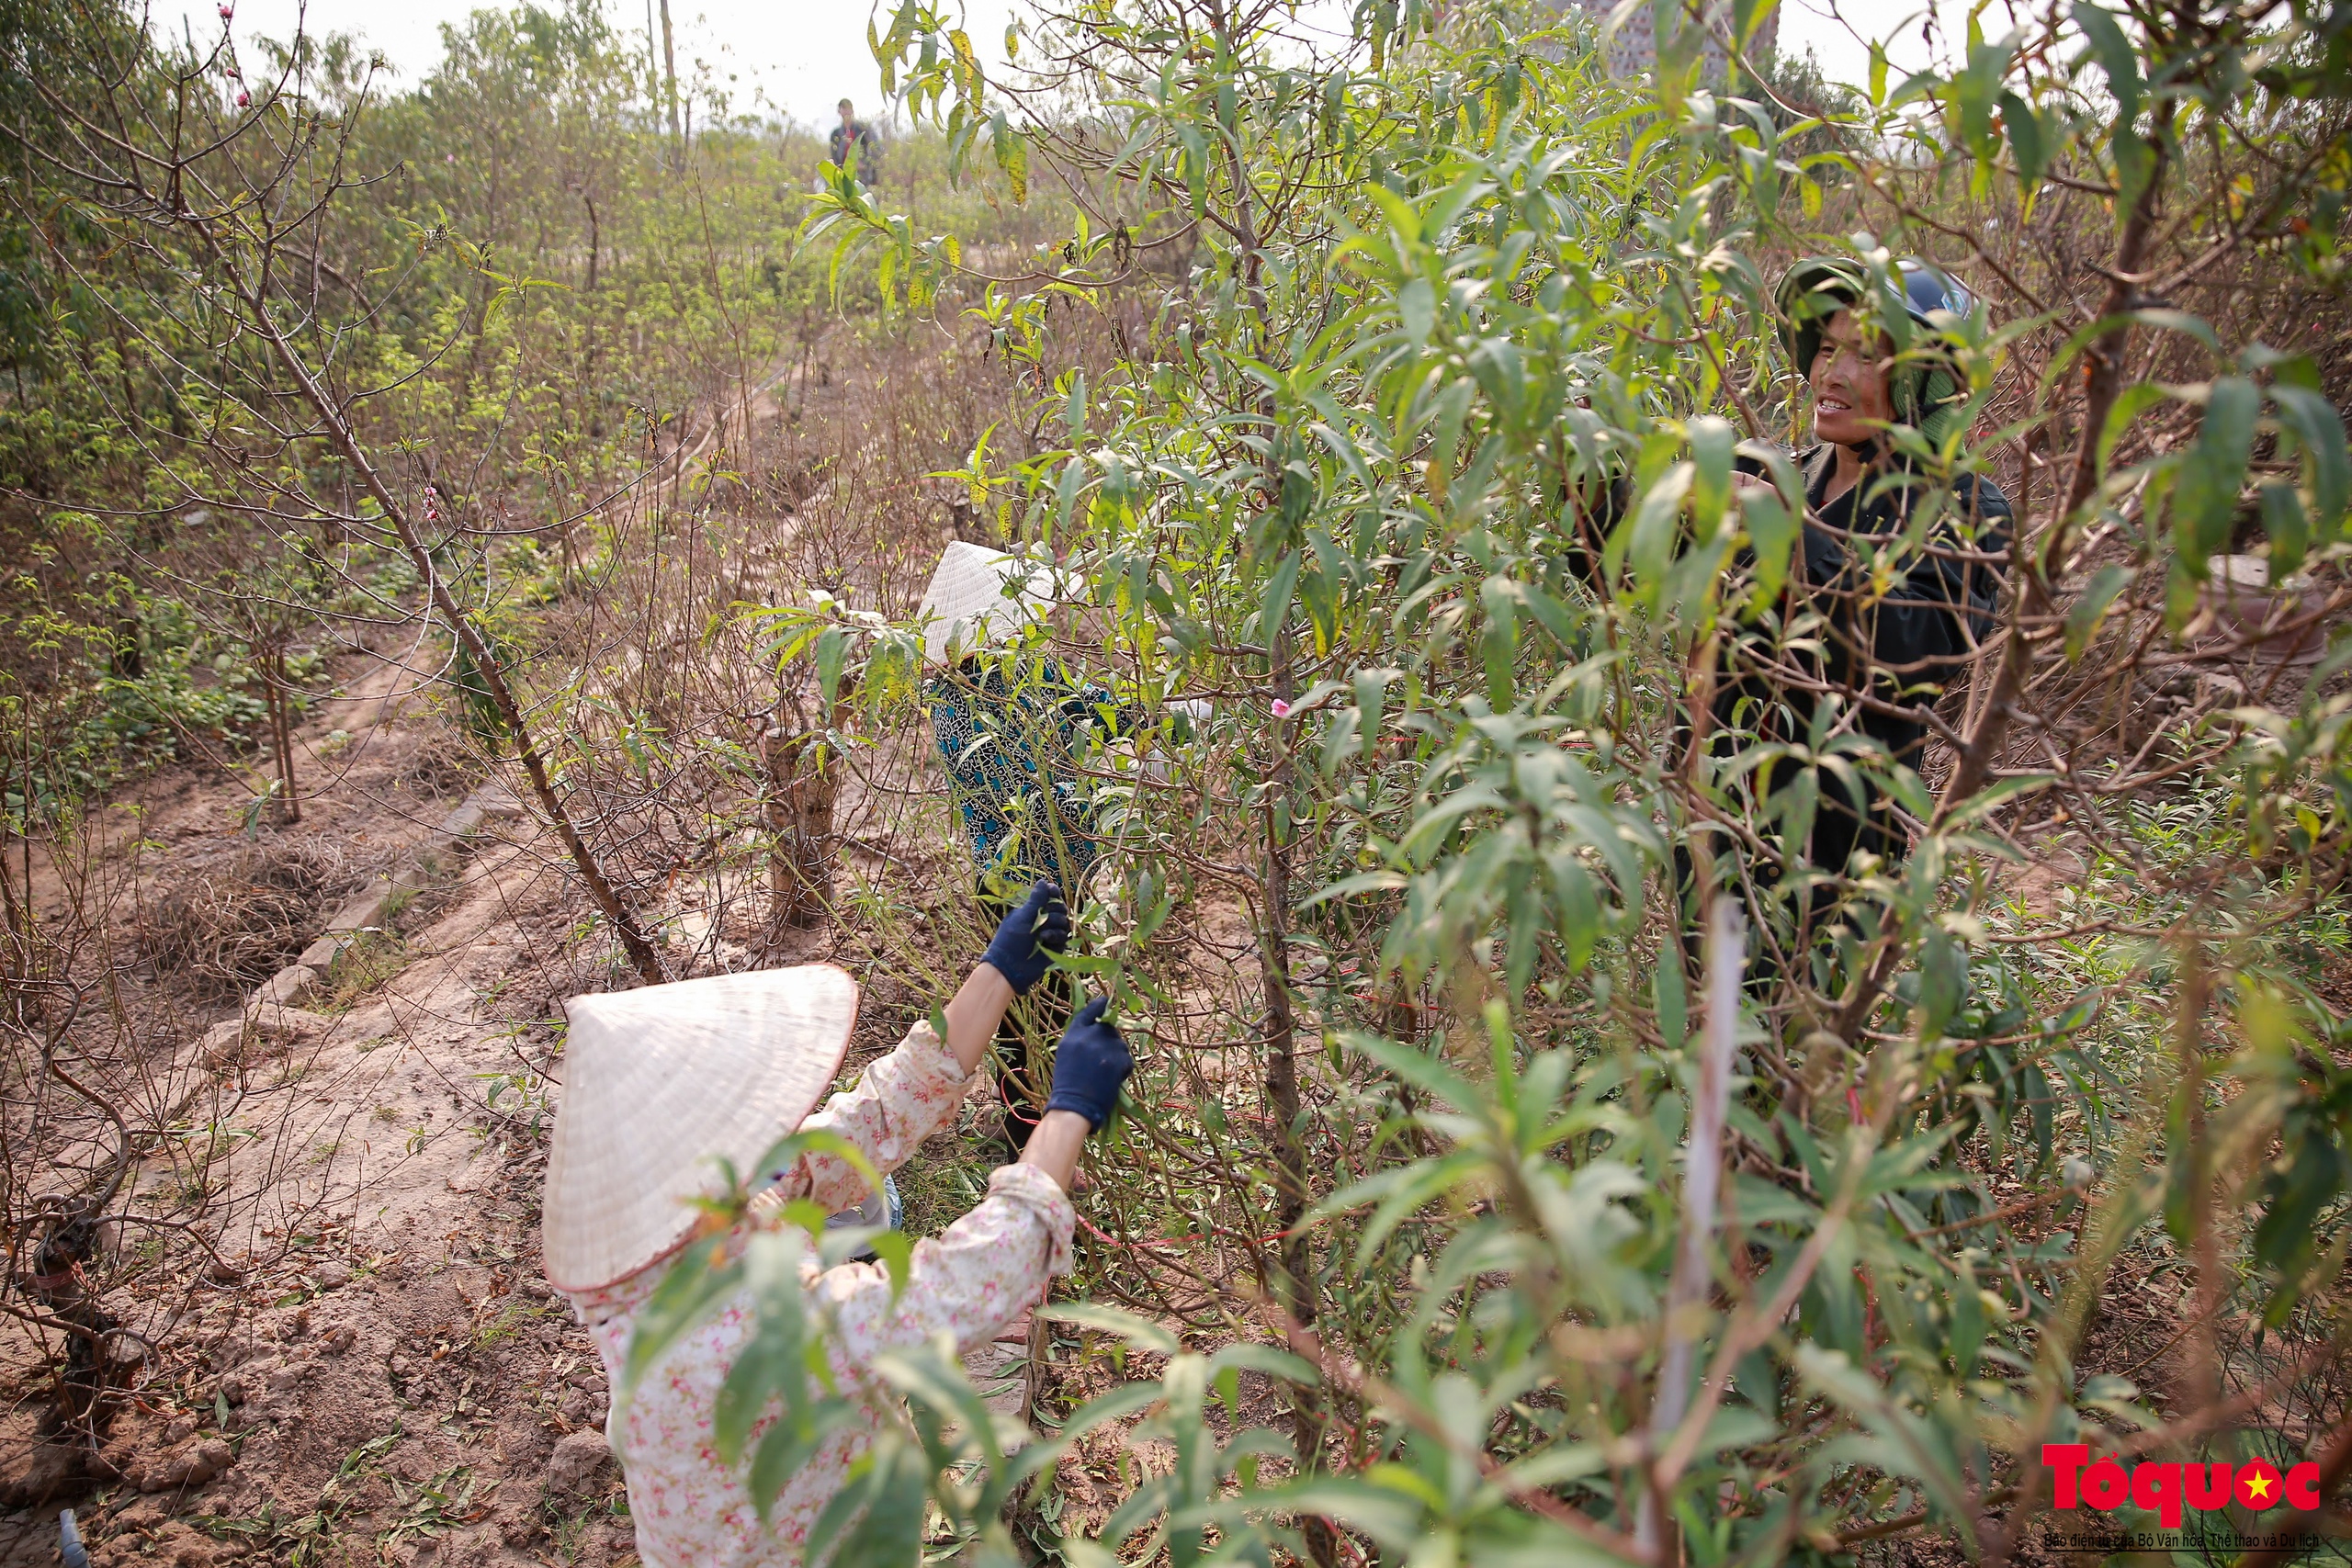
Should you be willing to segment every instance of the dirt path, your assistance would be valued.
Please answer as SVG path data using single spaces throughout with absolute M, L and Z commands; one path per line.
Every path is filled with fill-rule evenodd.
M 228 1186 L 263 1188 L 254 1241 L 290 1243 L 284 1260 L 209 1291 L 185 1329 L 202 1359 L 116 1424 L 113 1449 L 132 1464 L 217 1427 L 234 1448 L 235 1465 L 210 1485 L 143 1494 L 120 1485 L 85 1513 L 100 1562 L 222 1562 L 247 1552 L 275 1562 L 307 1542 L 316 1562 L 606 1562 L 628 1556 L 628 1532 L 604 1495 L 609 1466 L 548 1467 L 562 1439 L 601 1423 L 607 1391 L 593 1348 L 538 1278 L 536 1212 L 542 1155 L 537 1133 L 552 1112 L 552 1087 L 537 1071 L 552 1044 L 518 1034 L 498 1005 L 511 989 L 548 979 L 527 958 L 524 922 L 552 907 L 553 886 L 526 847 L 481 854 L 442 915 L 409 939 L 410 962 L 376 996 L 360 998 L 280 1058 L 244 1065 L 254 1120 L 288 1119 L 232 1161 Z
M 347 953 L 320 994 L 271 1019 L 273 1032 L 206 1060 L 197 1046 L 216 1014 L 190 1013 L 166 1032 L 180 1122 L 207 1128 L 231 1152 L 209 1168 L 217 1244 L 231 1268 L 182 1282 L 135 1404 L 115 1420 L 104 1459 L 119 1478 L 79 1500 L 78 1517 L 96 1564 L 359 1563 L 623 1564 L 636 1560 L 619 1479 L 600 1434 L 610 1394 L 594 1348 L 540 1273 L 537 1213 L 548 1133 L 560 1095 L 559 999 L 609 982 L 574 959 L 573 909 L 551 844 L 520 814 L 496 817 L 380 937 Z M 390 657 L 350 673 L 345 694 L 322 703 L 301 732 L 302 768 L 317 784 L 299 832 L 335 842 L 378 869 L 406 862 L 462 786 L 435 775 L 436 728 L 408 660 Z M 249 790 L 217 770 L 181 769 L 135 792 L 146 835 L 183 865 L 235 854 L 251 842 L 239 821 Z M 56 1503 L 0 1517 L 0 1568 L 57 1561 Z M 1007 1410 L 1021 1404 L 1025 1348 L 1018 1340 L 982 1348 L 972 1364 Z M 34 1390 L 20 1387 L 15 1425 L 0 1427 L 0 1451 L 31 1443 Z M 876 1029 L 909 999 L 877 976 Z M 945 1161 L 960 1156 L 962 1132 L 942 1134 Z M 166 1163 L 149 1162 L 150 1189 L 172 1179 Z
M 560 998 L 612 983 L 589 968 L 555 847 L 521 817 L 501 818 L 463 855 L 452 853 L 389 933 L 348 954 L 320 993 L 227 1052 L 200 1050 L 207 1030 L 240 1015 L 234 998 L 181 1010 L 158 983 L 153 1045 L 157 1136 L 210 1140 L 203 1223 L 225 1266 L 143 1285 L 160 1348 L 141 1371 L 138 1399 L 113 1425 L 105 1461 L 117 1479 L 78 1495 L 79 1521 L 97 1564 L 630 1563 L 635 1554 L 618 1477 L 599 1435 L 610 1394 L 594 1348 L 540 1275 L 537 1212 L 548 1131 L 560 1096 Z M 245 821 L 251 768 L 177 766 L 122 793 L 115 853 L 140 840 L 159 883 L 300 838 L 360 876 L 405 865 L 471 781 L 435 710 L 430 644 L 343 657 L 340 693 L 318 702 L 296 739 L 303 820 L 274 834 Z M 828 432 L 863 408 L 853 375 L 780 390 L 804 361 L 789 357 L 670 456 L 662 478 L 688 479 L 743 432 L 799 413 Z M 984 1170 L 978 1105 L 902 1173 L 911 1230 L 933 1232 L 960 1213 Z M 0 1516 L 0 1568 L 57 1561 L 56 1501 Z M 900 976 L 870 975 L 858 1063 L 926 1007 Z M 46 1385 L 27 1375 L 0 1411 L 0 1486 L 31 1440 Z M 749 592 L 797 592 L 806 564 L 780 558 L 797 525 L 784 516 L 765 522 Z M 972 1368 L 1004 1409 L 1022 1404 L 1028 1348 L 1016 1337 L 977 1352 Z M 724 946 L 711 921 L 682 905 L 662 910 L 676 941 Z M 153 1194 L 187 1167 L 157 1158 L 139 1179 Z M 794 940 L 815 955 L 857 960 L 820 931 Z M 51 867 L 40 895 L 62 908 L 70 892 Z
M 594 1348 L 539 1279 L 536 1218 L 544 1128 L 553 1114 L 552 1034 L 526 1024 L 591 977 L 551 967 L 540 955 L 565 951 L 560 883 L 528 828 L 511 818 L 410 908 L 398 933 L 366 947 L 279 1041 L 250 1043 L 236 1059 L 203 1062 L 189 1055 L 211 1016 L 188 1014 L 173 1032 L 185 1043 L 164 1081 L 197 1083 L 192 1115 L 234 1151 L 210 1167 L 228 1269 L 186 1291 L 136 1403 L 114 1422 L 106 1458 L 125 1478 L 83 1499 L 78 1515 L 96 1563 L 612 1562 L 632 1555 L 600 1437 L 560 1445 L 602 1422 L 606 1389 Z M 401 862 L 451 803 L 433 756 L 435 721 L 418 715 L 416 673 L 395 657 L 359 672 L 303 727 L 303 765 L 316 789 L 299 832 L 332 840 L 372 864 Z M 126 796 L 154 851 L 182 869 L 242 849 L 243 787 L 217 770 L 176 769 Z M 57 1562 L 54 1506 L 0 1517 L 0 1564 Z M 0 1445 L 30 1438 L 28 1389 Z

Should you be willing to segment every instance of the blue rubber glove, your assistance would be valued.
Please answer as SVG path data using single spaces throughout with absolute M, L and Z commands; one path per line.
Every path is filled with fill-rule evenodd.
M 1133 1056 L 1116 1028 L 1101 1021 L 1109 998 L 1097 997 L 1087 1003 L 1074 1018 L 1062 1037 L 1056 1056 L 1052 1092 L 1045 1109 L 1074 1111 L 1087 1117 L 1091 1131 L 1099 1131 L 1116 1104 L 1122 1086 L 1133 1070 Z
M 1050 881 L 1040 881 L 1032 887 L 1023 902 L 1004 918 L 980 960 L 999 970 L 1017 996 L 1025 995 L 1050 968 L 1050 955 L 1065 948 L 1070 932 L 1070 918 L 1059 888 Z

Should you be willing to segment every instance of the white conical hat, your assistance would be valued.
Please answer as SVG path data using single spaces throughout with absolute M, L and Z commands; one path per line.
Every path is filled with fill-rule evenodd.
M 924 627 L 926 659 L 934 663 L 947 662 L 951 652 L 972 647 L 983 626 L 990 638 L 1006 637 L 1054 599 L 1055 580 L 1050 568 L 972 543 L 958 541 L 947 545 L 924 595 L 919 615 Z
M 831 1088 L 855 1021 L 859 990 L 849 974 L 833 965 L 817 964 L 716 976 L 570 999 L 563 1092 L 548 1161 L 543 1213 L 543 1246 L 547 1278 L 563 1291 L 598 1290 L 637 1272 L 683 1246 L 698 1217 L 687 1201 L 721 1190 L 717 1160 L 727 1159 L 744 1176 L 777 1140 L 794 1131 Z

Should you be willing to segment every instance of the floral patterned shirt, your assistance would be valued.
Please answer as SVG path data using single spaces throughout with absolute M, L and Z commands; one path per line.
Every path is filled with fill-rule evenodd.
M 993 1172 L 989 1196 L 940 1235 L 915 1244 L 909 1283 L 894 1304 L 888 1275 L 878 1263 L 849 1263 L 823 1271 L 806 1264 L 802 1284 L 836 1324 L 831 1348 L 838 1386 L 866 1402 L 866 1419 L 830 1439 L 782 1491 L 763 1529 L 746 1486 L 747 1460 L 732 1468 L 719 1462 L 712 1440 L 714 1400 L 756 1319 L 748 1289 L 723 1303 L 648 1368 L 633 1396 L 607 1420 L 607 1435 L 624 1464 L 639 1555 L 647 1568 L 798 1568 L 808 1530 L 888 1415 L 861 1370 L 885 1349 L 922 1343 L 944 1329 L 966 1350 L 989 1341 L 1041 1297 L 1047 1277 L 1069 1271 L 1075 1213 L 1057 1183 L 1033 1167 L 1011 1166 Z M 892 1053 L 869 1066 L 855 1088 L 834 1094 L 802 1127 L 839 1133 L 886 1174 L 951 1118 L 971 1083 L 928 1021 L 920 1021 Z M 667 1258 L 614 1285 L 570 1296 L 595 1340 L 614 1386 L 619 1388 L 637 1313 L 660 1282 Z M 857 1204 L 872 1191 L 861 1176 L 836 1156 L 811 1155 L 787 1171 L 765 1172 L 778 1201 L 807 1197 L 835 1213 Z

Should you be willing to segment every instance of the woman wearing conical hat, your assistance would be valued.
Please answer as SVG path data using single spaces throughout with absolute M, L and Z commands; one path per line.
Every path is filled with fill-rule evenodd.
M 1051 566 L 960 540 L 945 547 L 918 612 L 924 631 L 924 696 L 956 810 L 968 843 L 978 908 L 985 920 L 995 921 L 1033 882 L 1048 881 L 1078 899 L 1102 848 L 1095 799 L 1085 774 L 1089 749 L 1132 732 L 1143 714 L 1102 686 L 1081 682 L 1055 659 L 1023 649 L 1023 632 L 1058 598 L 1057 576 Z M 1077 997 L 1067 973 L 1058 972 L 1001 1027 L 990 1067 L 1004 1108 L 1003 1144 L 1016 1153 L 1037 1123 L 1029 1040 L 1049 1041 L 1069 1019 Z M 1169 705 L 1192 722 L 1207 716 L 1208 704 L 1188 699 Z
M 1080 890 L 1100 852 L 1091 800 L 1074 764 L 1090 740 L 1121 733 L 1134 718 L 1105 688 L 1082 682 L 1053 658 L 1021 653 L 1022 634 L 1056 601 L 1057 585 L 1052 567 L 959 540 L 944 551 L 919 610 L 924 634 L 925 698 L 949 779 L 950 795 L 967 833 L 976 877 L 985 886 L 1019 888 L 1041 879 Z
M 953 1118 L 1009 1004 L 1040 982 L 1070 931 L 1057 894 L 1041 884 L 1001 923 L 981 960 L 944 1010 L 944 1038 L 925 1020 L 850 1088 L 813 1108 L 837 1073 L 856 1015 L 857 986 L 830 964 L 719 976 L 571 1000 L 564 1090 L 549 1160 L 543 1223 L 546 1271 L 586 1322 L 618 1391 L 638 1315 L 697 1224 L 693 1200 L 720 1191 L 719 1161 L 744 1171 L 795 1129 L 830 1131 L 855 1146 L 878 1174 L 891 1169 Z M 1068 1271 L 1074 1214 L 1066 1195 L 1083 1140 L 1107 1119 L 1133 1062 L 1098 998 L 1077 1013 L 1056 1052 L 1052 1095 L 1019 1163 L 995 1171 L 988 1198 L 937 1237 L 917 1242 L 902 1291 L 879 1264 L 804 1265 L 801 1287 L 825 1321 L 837 1383 L 847 1392 L 871 1386 L 859 1373 L 879 1354 L 949 1333 L 962 1349 L 989 1342 L 1041 1296 L 1049 1276 Z M 764 1526 L 741 1465 L 721 1464 L 713 1439 L 713 1405 L 756 1319 L 748 1288 L 722 1303 L 646 1366 L 607 1425 L 625 1468 L 639 1555 L 647 1568 L 786 1568 L 801 1563 L 808 1531 L 887 1418 L 881 1410 L 828 1440 L 772 1500 Z M 844 1212 L 872 1196 L 867 1179 L 837 1156 L 806 1155 L 786 1169 L 753 1170 L 752 1225 L 795 1199 Z

